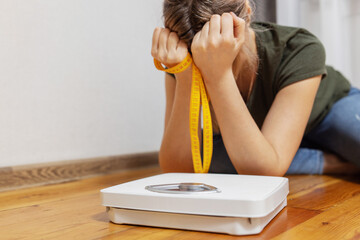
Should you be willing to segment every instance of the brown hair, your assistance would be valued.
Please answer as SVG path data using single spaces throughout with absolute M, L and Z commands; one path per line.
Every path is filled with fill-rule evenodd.
M 164 23 L 165 27 L 176 33 L 182 41 L 183 40 L 188 46 L 189 50 L 190 50 L 192 40 L 196 33 L 201 30 L 204 24 L 209 21 L 212 15 L 216 14 L 221 15 L 226 12 L 234 12 L 236 15 L 245 20 L 248 27 L 251 17 L 248 12 L 247 9 L 248 0 L 165 0 L 163 6 Z

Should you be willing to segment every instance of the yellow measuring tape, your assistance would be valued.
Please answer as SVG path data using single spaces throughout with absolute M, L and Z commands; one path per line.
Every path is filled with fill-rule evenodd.
M 213 149 L 213 140 L 212 123 L 210 110 L 209 105 L 209 101 L 203 80 L 200 72 L 194 63 L 192 69 L 192 82 L 190 104 L 190 127 L 191 147 L 194 170 L 195 173 L 207 173 L 210 167 Z M 155 59 L 154 60 L 155 67 L 159 70 L 174 74 L 179 73 L 187 69 L 193 63 L 191 55 L 189 53 L 186 57 L 182 62 L 175 66 L 166 70 L 159 61 Z M 203 163 L 202 165 L 200 150 L 200 144 L 198 132 L 200 109 L 202 103 L 203 111 Z

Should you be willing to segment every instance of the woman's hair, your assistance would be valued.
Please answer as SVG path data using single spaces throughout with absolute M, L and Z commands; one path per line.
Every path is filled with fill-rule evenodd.
M 247 26 L 249 25 L 251 18 L 249 14 L 247 6 L 248 6 L 249 0 L 164 0 L 163 9 L 164 23 L 165 27 L 176 33 L 182 41 L 183 40 L 188 46 L 189 50 L 193 39 L 196 33 L 201 30 L 205 23 L 209 21 L 212 15 L 216 14 L 221 15 L 226 12 L 234 12 L 239 17 L 245 20 Z

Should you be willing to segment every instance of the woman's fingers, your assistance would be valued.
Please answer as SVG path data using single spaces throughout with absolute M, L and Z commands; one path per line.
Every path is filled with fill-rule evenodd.
M 167 44 L 167 50 L 168 52 L 173 51 L 175 51 L 177 48 L 177 44 L 178 46 L 179 39 L 176 33 L 175 32 L 171 32 L 169 35 L 168 41 Z
M 233 38 L 234 36 L 234 32 L 233 17 L 228 13 L 223 13 L 221 17 L 221 35 L 229 39 Z
M 152 41 L 152 46 L 151 53 L 154 58 L 156 54 L 157 54 L 159 41 L 159 37 L 161 32 L 161 28 L 157 27 L 154 29 Z
M 179 41 L 177 46 L 177 50 L 183 51 L 187 51 L 185 52 L 187 53 L 188 46 L 187 45 L 184 41 Z
M 160 34 L 159 41 L 159 50 L 166 51 L 167 49 L 167 42 L 170 32 L 167 28 L 166 28 L 162 29 L 162 30 Z
M 206 39 L 208 37 L 209 31 L 209 24 L 211 23 L 207 22 L 206 22 L 203 27 L 201 31 L 199 31 L 199 37 L 203 38 L 201 39 Z
M 152 42 L 151 56 L 162 63 L 168 67 L 171 67 L 181 62 L 186 56 L 188 52 L 188 49 L 186 44 L 180 40 L 178 36 L 175 32 L 171 32 L 168 28 L 155 28 L 153 35 Z
M 195 35 L 193 39 L 190 48 L 191 46 L 191 51 L 194 52 L 199 44 L 199 42 L 201 31 L 198 31 Z
M 237 16 L 232 12 L 231 13 L 231 14 L 233 18 L 234 34 L 235 38 L 239 38 L 244 36 L 245 28 L 245 21 Z
M 212 16 L 209 23 L 209 32 L 208 34 L 211 39 L 215 38 L 219 36 L 221 31 L 221 19 L 220 15 L 214 14 L 216 15 L 212 15 Z

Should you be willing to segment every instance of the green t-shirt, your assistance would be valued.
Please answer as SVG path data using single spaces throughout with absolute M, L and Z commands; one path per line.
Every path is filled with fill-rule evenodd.
M 347 95 L 350 89 L 350 84 L 344 76 L 333 68 L 325 65 L 325 51 L 321 42 L 312 34 L 305 29 L 282 26 L 272 23 L 254 22 L 250 25 L 255 31 L 259 62 L 258 74 L 250 97 L 247 106 L 258 127 L 261 128 L 268 112 L 274 100 L 277 93 L 283 88 L 293 83 L 313 77 L 318 75 L 322 75 L 322 80 L 319 87 L 311 114 L 306 129 L 305 134 L 321 122 L 335 102 L 341 98 Z
M 277 93 L 283 88 L 293 83 L 319 75 L 322 75 L 322 80 L 318 90 L 310 118 L 306 129 L 306 133 L 315 127 L 326 115 L 334 103 L 341 98 L 347 95 L 350 89 L 350 84 L 341 73 L 338 72 L 331 67 L 325 65 L 325 53 L 324 48 L 320 41 L 312 34 L 305 29 L 281 26 L 276 24 L 270 23 L 255 22 L 251 24 L 256 34 L 256 42 L 259 59 L 259 64 L 258 73 L 253 91 L 247 104 L 248 109 L 256 122 L 260 129 Z

